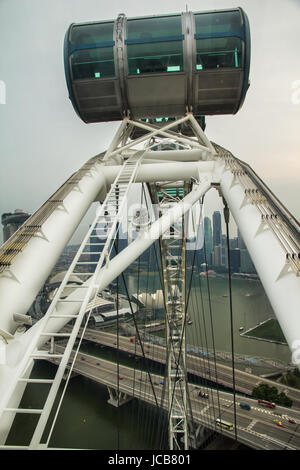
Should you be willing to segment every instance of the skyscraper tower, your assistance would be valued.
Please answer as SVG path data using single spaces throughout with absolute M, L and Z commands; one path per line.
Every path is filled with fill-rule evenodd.
M 213 249 L 213 241 L 212 232 L 211 221 L 209 217 L 205 217 L 204 220 L 204 228 L 205 244 L 206 254 L 207 264 L 211 264 L 211 257 Z
M 213 246 L 220 245 L 221 243 L 221 215 L 219 211 L 215 211 L 213 214 Z
M 228 268 L 228 262 L 227 245 L 227 239 L 226 235 L 221 235 L 221 265 L 225 267 L 226 268 Z

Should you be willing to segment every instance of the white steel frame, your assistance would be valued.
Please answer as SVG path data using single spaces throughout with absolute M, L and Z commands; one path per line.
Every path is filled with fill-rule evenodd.
M 43 223 L 40 229 L 42 237 L 34 234 L 27 244 L 0 277 L 0 346 L 5 352 L 6 362 L 0 365 L 0 442 L 5 448 L 5 441 L 16 412 L 29 412 L 19 409 L 19 403 L 26 385 L 29 381 L 33 355 L 40 354 L 41 349 L 50 336 L 54 337 L 72 317 L 80 318 L 79 312 L 84 313 L 86 302 L 107 286 L 176 222 L 181 219 L 212 185 L 218 186 L 230 209 L 238 226 L 291 350 L 295 352 L 295 343 L 300 348 L 300 324 L 298 307 L 300 303 L 299 248 L 298 240 L 291 236 L 285 224 L 278 223 L 281 214 L 276 214 L 276 221 L 267 216 L 266 207 L 261 205 L 265 201 L 258 195 L 252 181 L 250 186 L 247 175 L 241 173 L 237 159 L 230 160 L 227 153 L 209 141 L 191 113 L 184 117 L 161 128 L 125 118 L 105 155 L 91 159 L 88 173 L 79 173 L 73 189 L 61 202 L 62 210 L 58 207 Z M 97 274 L 86 281 L 81 289 L 77 289 L 64 301 L 52 308 L 52 318 L 47 331 L 43 329 L 48 319 L 43 318 L 24 333 L 19 333 L 13 319 L 13 313 L 25 313 L 50 273 L 62 249 L 62 239 L 65 245 L 92 201 L 99 200 L 104 201 L 109 187 L 114 188 L 130 160 L 143 155 L 143 159 L 134 168 L 134 181 L 160 183 L 194 182 L 192 190 L 181 200 L 155 221 L 114 258 L 106 257 L 104 252 L 100 257 Z M 179 422 L 184 423 L 179 429 L 187 449 L 186 397 L 183 393 L 183 398 L 176 408 L 180 410 Z M 172 370 L 175 361 L 180 362 L 181 379 L 186 379 L 184 356 L 178 361 L 178 355 L 170 359 L 168 366 L 168 383 L 174 385 Z M 171 128 L 183 122 L 189 122 L 194 132 L 194 138 L 174 133 Z M 170 448 L 179 448 L 174 413 L 170 425 Z M 170 141 L 178 145 L 176 149 L 154 152 L 150 149 L 157 144 L 157 138 L 163 143 Z M 146 135 L 129 142 L 130 132 L 134 126 L 147 131 Z M 168 271 L 165 266 L 165 299 L 169 296 L 171 283 Z M 184 269 L 181 274 L 182 288 L 181 318 L 184 311 Z M 32 448 L 39 448 L 39 437 L 32 442 Z M 114 226 L 114 234 L 121 216 L 119 211 Z M 166 245 L 163 249 L 163 256 L 169 251 Z M 58 297 L 63 290 L 66 281 L 59 290 Z M 82 294 L 86 291 L 90 294 L 83 299 Z M 47 415 L 50 409 L 50 402 L 46 406 Z M 125 189 L 123 201 L 128 197 Z M 167 327 L 169 339 L 172 332 Z M 128 179 L 122 183 L 129 185 Z M 41 427 L 37 432 L 41 437 Z M 181 255 L 184 260 L 184 247 Z M 84 242 L 88 239 L 89 231 Z
M 183 216 L 177 223 L 172 225 L 168 231 L 161 238 L 161 260 L 163 276 L 164 294 L 165 302 L 166 342 L 168 403 L 169 433 L 169 446 L 171 450 L 188 449 L 188 425 L 187 402 L 187 383 L 186 360 L 186 302 L 185 298 L 186 282 L 186 245 L 185 222 Z M 159 204 L 160 215 L 177 203 L 179 199 L 169 195 L 165 192 L 163 197 Z

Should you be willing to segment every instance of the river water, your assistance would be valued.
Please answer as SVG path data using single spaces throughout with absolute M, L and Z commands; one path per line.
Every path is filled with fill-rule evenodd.
M 167 449 L 166 424 L 165 414 L 157 411 L 154 408 L 134 400 L 118 408 L 106 404 L 109 397 L 106 388 L 83 377 L 78 376 L 71 379 L 57 421 L 50 443 L 51 447 L 114 450 L 134 449 Z M 213 278 L 209 279 L 209 291 L 205 278 L 192 286 L 189 304 L 189 313 L 193 323 L 187 327 L 187 342 L 191 345 L 211 348 L 213 344 L 213 330 L 215 350 L 231 352 L 231 334 L 228 283 L 227 279 Z M 232 281 L 234 352 L 255 358 L 259 356 L 285 362 L 291 361 L 288 346 L 241 337 L 239 329 L 242 325 L 245 330 L 274 315 L 271 307 L 260 282 L 235 279 Z M 25 421 L 23 416 L 18 416 L 9 436 L 9 442 L 23 444 L 27 442 L 29 430 L 34 420 Z M 153 274 L 148 276 L 139 287 L 140 291 L 145 290 L 155 292 L 159 287 L 159 277 Z M 41 390 L 28 389 L 23 398 L 23 406 L 36 406 L 33 400 L 40 399 Z M 36 377 L 54 374 L 54 366 L 43 362 L 35 371 Z M 100 349 L 90 346 L 89 351 L 95 355 L 101 354 Z M 131 289 L 136 289 L 136 281 L 131 279 L 129 283 Z M 211 303 L 208 302 L 210 293 Z

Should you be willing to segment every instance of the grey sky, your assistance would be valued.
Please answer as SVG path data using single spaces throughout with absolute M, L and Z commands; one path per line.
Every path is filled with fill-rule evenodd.
M 114 19 L 121 11 L 129 17 L 185 11 L 187 3 L 189 10 L 195 11 L 242 6 L 247 13 L 250 21 L 252 50 L 250 75 L 251 85 L 242 109 L 236 116 L 212 117 L 207 118 L 207 134 L 210 139 L 231 150 L 236 156 L 250 164 L 294 215 L 299 219 L 300 165 L 299 153 L 300 145 L 299 119 L 300 113 L 300 63 L 299 59 L 300 29 L 300 0 L 241 0 L 236 3 L 223 0 L 182 0 L 149 1 L 91 0 L 0 0 L 0 80 L 6 84 L 6 104 L 0 104 L 0 154 L 1 162 L 0 185 L 0 214 L 18 208 L 33 212 L 77 169 L 89 158 L 106 149 L 120 123 L 84 124 L 75 113 L 69 100 L 65 82 L 63 62 L 63 42 L 65 33 L 70 23 L 76 22 Z M 211 194 L 207 211 L 211 211 L 216 197 Z M 218 200 L 214 209 L 221 209 L 221 204 Z

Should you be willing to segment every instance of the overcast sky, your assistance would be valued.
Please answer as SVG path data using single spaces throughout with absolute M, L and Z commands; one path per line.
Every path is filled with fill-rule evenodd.
M 299 55 L 300 33 L 300 0 L 241 0 L 236 3 L 229 0 L 167 0 L 162 1 L 78 0 L 0 0 L 0 154 L 1 162 L 0 185 L 0 214 L 20 208 L 31 213 L 37 210 L 60 185 L 89 158 L 107 148 L 120 123 L 84 124 L 76 114 L 68 98 L 63 62 L 63 47 L 64 35 L 70 23 L 114 19 L 122 11 L 127 17 L 180 12 L 185 10 L 200 11 L 241 6 L 248 14 L 251 31 L 251 62 L 250 75 L 251 85 L 242 108 L 235 116 L 208 117 L 206 131 L 209 138 L 232 151 L 239 158 L 248 162 L 293 214 L 300 220 L 300 135 L 299 128 L 300 106 L 300 60 Z M 4 83 L 6 88 L 5 105 L 3 94 Z

